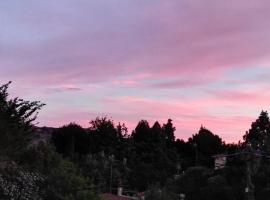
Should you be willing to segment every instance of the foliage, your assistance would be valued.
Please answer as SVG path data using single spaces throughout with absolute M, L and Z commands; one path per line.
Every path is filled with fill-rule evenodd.
M 133 187 L 141 191 L 145 190 L 148 186 L 157 183 L 161 185 L 165 184 L 168 177 L 172 176 L 176 171 L 176 162 L 177 158 L 176 151 L 171 145 L 172 140 L 169 142 L 167 142 L 166 131 L 174 134 L 174 129 L 166 128 L 161 128 L 158 122 L 154 123 L 153 127 L 150 128 L 149 123 L 145 120 L 141 120 L 131 135 L 131 139 L 133 142 L 134 149 L 133 156 L 128 158 L 131 170 L 130 182 Z M 168 127 L 174 127 L 169 119 L 169 123 Z M 170 138 L 174 138 L 173 134 Z
M 144 199 L 149 200 L 176 200 L 178 199 L 178 195 L 176 194 L 174 194 L 167 190 L 167 188 L 163 187 L 161 189 L 160 185 L 151 185 L 148 190 L 146 194 L 146 198 Z
M 249 130 L 243 137 L 243 138 L 245 142 L 244 144 L 251 144 L 254 149 L 260 148 L 259 149 L 268 151 L 270 154 L 270 149 L 268 144 L 270 139 L 270 124 L 269 117 L 267 111 L 262 111 L 260 114 L 259 118 L 254 122 L 251 124 L 251 128 Z
M 76 166 L 71 162 L 62 158 L 49 144 L 40 144 L 37 146 L 30 142 L 35 135 L 35 128 L 33 123 L 37 116 L 38 112 L 44 104 L 37 101 L 33 102 L 25 101 L 18 98 L 10 99 L 7 90 L 10 83 L 0 86 L 0 153 L 1 157 L 0 164 L 0 191 L 1 199 L 38 199 L 63 200 L 71 199 L 82 200 L 91 199 L 95 200 L 99 198 L 92 191 L 91 186 L 85 178 L 81 176 Z
M 237 197 L 237 193 L 232 186 L 228 181 L 226 176 L 221 172 L 216 172 L 210 169 L 204 167 L 198 166 L 200 167 L 192 167 L 185 171 L 186 172 L 176 179 L 171 180 L 167 185 L 166 188 L 168 194 L 172 194 L 176 195 L 185 194 L 186 198 L 190 200 L 214 200 L 218 199 L 225 200 L 243 199 L 243 196 Z
M 176 129 L 173 125 L 172 120 L 170 119 L 168 119 L 167 123 L 163 125 L 162 129 L 163 129 L 166 140 L 168 145 L 172 145 L 175 140 L 175 136 L 174 133 Z
M 41 143 L 37 145 L 32 140 L 35 136 L 35 120 L 39 111 L 44 104 L 37 101 L 31 102 L 16 98 L 9 98 L 8 89 L 10 83 L 0 86 L 0 199 L 26 199 L 79 200 L 99 200 L 98 195 L 94 191 L 101 193 L 113 191 L 120 185 L 133 191 L 145 191 L 147 200 L 156 199 L 177 200 L 180 194 L 185 194 L 188 200 L 212 200 L 216 199 L 225 200 L 229 199 L 234 200 L 244 199 L 244 189 L 247 184 L 247 168 L 253 169 L 256 163 L 256 169 L 249 180 L 255 185 L 255 199 L 264 199 L 264 196 L 269 194 L 270 176 L 270 163 L 269 159 L 270 149 L 270 123 L 267 111 L 262 111 L 260 115 L 243 137 L 244 142 L 236 144 L 225 144 L 219 136 L 214 134 L 209 130 L 203 127 L 187 141 L 175 138 L 175 128 L 171 119 L 161 126 L 157 121 L 152 126 L 145 120 L 140 121 L 131 135 L 127 135 L 127 129 L 123 123 L 115 125 L 113 120 L 106 117 L 98 117 L 90 122 L 89 128 L 85 129 L 75 123 L 71 123 L 55 130 L 49 143 Z M 226 168 L 214 170 L 214 160 L 212 156 L 221 153 L 233 154 L 228 158 Z
M 80 126 L 74 123 L 70 123 L 70 124 L 64 126 L 56 130 L 53 134 L 51 139 L 56 148 L 57 151 L 66 157 L 70 157 L 77 153 L 81 155 L 89 153 L 89 134 Z
M 106 118 L 108 117 L 103 117 L 101 118 L 97 117 L 96 119 L 91 121 L 90 123 L 89 132 L 91 139 L 90 143 L 91 147 L 91 153 L 96 153 L 103 152 L 108 155 L 113 155 L 111 154 L 118 155 L 119 152 L 120 154 L 121 148 L 121 144 L 126 134 L 127 130 L 124 124 L 123 125 L 119 124 L 116 128 L 113 120 Z
M 34 136 L 33 131 L 34 128 L 33 123 L 37 116 L 38 111 L 45 105 L 37 101 L 29 102 L 31 101 L 25 101 L 21 99 L 17 98 L 9 98 L 9 95 L 7 91 L 9 86 L 11 82 L 7 83 L 7 84 L 0 86 L 0 155 L 3 159 L 7 159 L 4 157 L 11 157 L 18 156 L 18 154 L 27 148 Z
M 78 195 L 83 196 L 89 194 L 88 199 L 96 199 L 96 198 L 92 191 L 91 186 L 88 180 L 83 177 L 79 172 L 76 166 L 71 162 L 67 160 L 62 158 L 60 154 L 56 153 L 52 147 L 48 144 L 40 143 L 39 145 L 30 149 L 22 159 L 25 163 L 23 164 L 28 168 L 32 170 L 39 171 L 45 178 L 41 185 L 42 193 L 44 199 L 60 200 L 61 199 L 74 199 L 79 200 Z M 25 157 L 33 161 L 29 163 L 24 157 Z
M 88 177 L 91 182 L 95 184 L 98 188 L 96 188 L 100 191 L 108 192 L 112 188 L 118 187 L 120 183 L 125 185 L 127 180 L 126 180 L 129 171 L 126 165 L 126 160 L 115 160 L 117 159 L 113 155 L 107 156 L 102 152 L 100 153 L 91 155 L 87 155 L 83 157 L 81 157 L 80 161 L 79 166 L 83 173 L 83 177 Z
M 175 143 L 175 147 L 177 151 L 178 157 L 178 163 L 181 164 L 181 169 L 179 170 L 186 170 L 186 169 L 195 165 L 195 157 L 196 151 L 193 144 L 188 142 L 186 142 L 183 140 L 177 139 Z
M 192 136 L 192 138 L 189 138 L 188 142 L 192 145 L 193 145 L 197 154 L 198 158 L 197 158 L 199 163 L 196 164 L 198 164 L 209 167 L 213 167 L 214 163 L 214 159 L 211 157 L 214 155 L 222 152 L 223 144 L 222 145 L 222 140 L 218 135 L 214 135 L 212 132 L 207 129 L 203 127 L 201 127 L 198 133 Z
M 270 175 L 270 162 L 269 158 L 270 148 L 270 124 L 269 117 L 267 111 L 262 111 L 257 119 L 251 124 L 251 128 L 246 133 L 243 137 L 244 140 L 243 147 L 247 149 L 248 147 L 253 152 L 257 152 L 258 154 L 265 155 L 258 159 L 254 157 L 250 161 L 251 166 L 256 166 L 256 168 L 252 175 L 252 180 L 255 185 L 255 193 L 256 199 L 262 199 L 262 194 L 268 194 L 269 190 L 270 179 L 268 178 Z
M 1 184 L 0 191 L 0 195 L 1 199 L 18 199 L 27 200 L 33 198 L 38 200 L 41 199 L 41 193 L 40 182 L 44 181 L 44 176 L 42 176 L 39 172 L 35 172 L 27 170 L 21 167 L 17 166 L 13 163 L 6 163 L 5 167 L 0 170 L 0 186 Z M 3 167 L 3 163 L 1 163 L 2 165 Z

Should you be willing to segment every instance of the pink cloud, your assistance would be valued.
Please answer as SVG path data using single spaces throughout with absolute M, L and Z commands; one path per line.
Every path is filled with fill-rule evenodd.
M 213 115 L 199 109 L 200 108 L 195 109 L 193 106 L 187 105 L 185 106 L 159 102 L 153 100 L 133 97 L 126 97 L 114 101 L 110 100 L 111 104 L 107 102 L 107 106 L 116 106 L 116 108 L 107 113 L 97 112 L 76 111 L 65 109 L 57 111 L 58 114 L 54 117 L 43 117 L 43 124 L 51 124 L 54 126 L 61 126 L 64 124 L 71 122 L 77 122 L 85 127 L 89 127 L 89 121 L 97 116 L 107 116 L 112 118 L 117 125 L 118 122 L 125 123 L 129 130 L 129 134 L 135 128 L 139 120 L 144 119 L 148 120 L 151 126 L 155 121 L 159 121 L 162 124 L 167 122 L 167 119 L 172 118 L 176 129 L 176 137 L 186 140 L 198 131 L 201 125 L 202 125 L 209 129 L 216 134 L 220 135 L 226 142 L 237 142 L 238 140 L 242 140 L 242 135 L 244 135 L 245 131 L 249 129 L 251 122 L 255 120 L 257 116 L 239 116 L 235 115 L 233 116 L 229 115 L 227 116 Z M 121 111 L 117 106 L 121 104 Z
M 110 115 L 118 121 L 125 121 L 133 128 L 142 117 L 150 121 L 161 120 L 164 124 L 167 118 L 174 118 L 179 137 L 187 138 L 203 124 L 215 132 L 222 134 L 226 140 L 238 140 L 249 125 L 251 119 L 255 119 L 261 109 L 268 108 L 270 98 L 268 94 L 269 88 L 269 67 L 270 37 L 270 25 L 266 19 L 270 17 L 268 1 L 248 1 L 244 0 L 234 1 L 184 1 L 180 0 L 166 1 L 125 1 L 113 0 L 109 2 L 104 0 L 65 2 L 60 0 L 53 2 L 48 1 L 16 3 L 9 1 L 0 2 L 0 23 L 4 25 L 0 35 L 0 77 L 3 83 L 13 79 L 12 95 L 41 100 L 48 104 L 40 118 L 43 124 L 56 126 L 74 120 L 84 124 L 89 120 L 103 113 Z M 265 68 L 260 74 L 261 66 Z M 235 124 L 236 117 L 240 120 Z
M 70 82 L 91 82 L 102 81 L 130 73 L 148 73 L 165 76 L 172 75 L 186 76 L 190 78 L 198 79 L 206 74 L 217 73 L 227 68 L 254 63 L 266 62 L 270 47 L 269 32 L 269 26 L 265 20 L 269 17 L 266 7 L 269 3 L 265 1 L 253 3 L 244 1 L 215 3 L 199 2 L 185 2 L 181 1 L 146 3 L 111 3 L 111 7 L 103 7 L 107 12 L 106 16 L 101 15 L 102 8 L 96 7 L 104 4 L 97 2 L 87 3 L 80 1 L 76 6 L 72 4 L 75 10 L 61 6 L 57 3 L 43 3 L 42 7 L 35 5 L 37 9 L 32 9 L 32 14 L 25 14 L 24 10 L 29 7 L 21 6 L 17 14 L 12 16 L 13 21 L 18 19 L 23 29 L 36 37 L 41 32 L 43 37 L 33 40 L 29 39 L 15 44 L 5 43 L 1 55 L 1 60 L 9 67 L 8 71 L 4 70 L 4 74 L 15 78 L 32 76 L 31 82 L 41 82 L 42 84 Z M 56 28 L 54 34 L 47 32 L 52 28 Z M 87 8 L 94 12 L 86 12 Z M 97 21 L 91 20 L 97 17 Z
M 222 138 L 228 142 L 237 142 L 238 140 L 242 140 L 242 137 L 249 128 L 251 124 L 251 122 L 255 120 L 261 110 L 266 108 L 270 99 L 264 99 L 262 104 L 259 99 L 247 100 L 248 95 L 244 94 L 239 94 L 232 92 L 232 93 L 216 98 L 206 98 L 179 100 L 160 100 L 137 97 L 121 97 L 117 99 L 107 99 L 103 102 L 109 107 L 112 107 L 110 115 L 112 114 L 113 118 L 122 119 L 127 119 L 131 125 L 131 131 L 140 119 L 146 119 L 153 123 L 157 120 L 164 124 L 168 118 L 172 118 L 177 129 L 176 134 L 178 138 L 186 139 L 197 132 L 201 124 L 205 126 L 217 134 L 221 135 Z M 225 98 L 231 98 L 229 99 L 224 99 Z

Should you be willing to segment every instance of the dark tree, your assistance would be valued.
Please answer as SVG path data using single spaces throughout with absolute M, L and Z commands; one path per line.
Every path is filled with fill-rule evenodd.
M 246 133 L 243 137 L 244 141 L 245 141 L 244 144 L 251 144 L 254 149 L 262 149 L 266 150 L 267 146 L 265 145 L 267 144 L 269 139 L 270 139 L 270 124 L 268 115 L 267 111 L 262 111 L 260 114 L 259 118 L 254 122 L 251 124 L 251 128 Z
M 83 200 L 87 199 L 98 200 L 97 196 L 90 191 L 79 192 L 83 188 L 88 187 L 87 182 L 79 173 L 74 164 L 64 159 L 51 148 L 49 144 L 45 144 L 41 143 L 37 145 L 31 142 L 35 135 L 36 128 L 34 122 L 40 109 L 44 105 L 37 101 L 32 102 L 23 100 L 18 98 L 10 99 L 7 90 L 10 83 L 0 86 L 0 159 L 0 177 L 1 181 L 0 188 L 0 199 L 50 199 L 54 200 L 65 199 L 74 199 Z
M 117 137 L 122 138 L 120 139 L 124 138 L 127 138 L 128 136 L 128 130 L 124 123 L 122 124 L 119 122 L 116 128 L 117 130 Z
M 166 137 L 164 133 L 164 129 L 162 129 L 159 123 L 155 122 L 153 126 L 150 128 L 149 124 L 146 120 L 141 120 L 133 132 L 131 136 L 131 140 L 133 141 L 134 150 L 128 159 L 130 160 L 129 165 L 131 169 L 130 183 L 132 187 L 137 189 L 141 191 L 145 190 L 149 186 L 155 184 L 164 185 L 169 177 L 171 177 L 175 172 L 175 167 L 176 165 L 174 161 L 177 157 L 172 144 L 172 147 L 168 148 L 166 142 Z
M 169 145 L 173 144 L 175 140 L 175 136 L 174 133 L 176 129 L 175 128 L 172 123 L 172 120 L 170 119 L 168 119 L 168 121 L 165 125 L 164 123 L 162 128 L 165 135 L 166 140 L 168 145 Z
M 24 150 L 25 150 L 35 135 L 34 132 L 34 126 L 33 122 L 34 122 L 37 116 L 38 112 L 44 105 L 38 101 L 32 101 L 34 102 L 26 101 L 22 99 L 18 98 L 9 98 L 9 95 L 7 91 L 9 86 L 11 82 L 7 83 L 7 84 L 0 86 L 0 148 L 1 156 L 12 156 L 16 155 Z
M 213 167 L 214 161 L 215 160 L 211 157 L 215 155 L 222 152 L 223 144 L 222 140 L 218 135 L 214 135 L 212 132 L 207 129 L 203 127 L 201 127 L 198 133 L 192 136 L 192 138 L 189 138 L 189 143 L 194 146 L 196 155 L 199 163 L 196 164 L 198 164 L 210 167 Z
M 195 151 L 194 146 L 190 143 L 183 140 L 177 139 L 175 143 L 175 146 L 179 157 L 178 158 L 178 163 L 180 164 L 181 170 L 185 170 L 189 167 L 194 166 L 194 159 Z
M 74 123 L 70 123 L 70 124 L 64 126 L 56 130 L 52 135 L 52 141 L 55 146 L 57 151 L 65 156 L 71 156 L 75 153 L 81 155 L 89 153 L 89 134 L 80 126 Z
M 90 142 L 91 149 L 91 153 L 96 153 L 103 152 L 107 155 L 118 155 L 120 154 L 121 144 L 125 135 L 126 135 L 127 131 L 126 127 L 123 125 L 119 124 L 118 127 L 115 127 L 113 120 L 106 118 L 108 117 L 103 117 L 101 118 L 97 117 L 96 119 L 91 121 L 90 124 L 89 131 L 91 139 L 91 144 Z
M 261 111 L 260 115 L 256 121 L 251 124 L 251 128 L 246 133 L 243 137 L 244 141 L 243 146 L 246 149 L 250 149 L 251 152 L 256 153 L 261 155 L 261 157 L 250 156 L 251 158 L 247 163 L 253 166 L 251 173 L 251 180 L 255 186 L 255 193 L 256 199 L 263 199 L 265 195 L 269 194 L 270 174 L 270 161 L 268 158 L 270 151 L 270 124 L 268 115 L 267 111 Z
M 144 120 L 141 120 L 136 127 L 134 131 L 133 131 L 131 136 L 135 142 L 139 143 L 142 142 L 146 142 L 151 140 L 150 129 L 150 127 L 148 121 Z
M 162 146 L 160 147 L 164 148 L 166 144 L 166 139 L 161 126 L 157 120 L 151 128 L 151 137 L 152 142 L 157 143 L 155 144 Z

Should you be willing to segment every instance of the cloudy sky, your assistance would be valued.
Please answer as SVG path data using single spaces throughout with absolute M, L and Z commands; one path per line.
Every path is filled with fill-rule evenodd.
M 57 127 L 69 122 L 76 122 L 86 127 L 89 121 L 97 116 L 109 116 L 116 122 L 125 122 L 131 132 L 140 119 L 149 120 L 150 124 L 157 120 L 164 124 L 168 118 L 172 118 L 177 129 L 176 134 L 178 138 L 186 139 L 197 132 L 201 125 L 203 125 L 229 142 L 240 140 L 252 121 L 257 118 L 261 110 L 270 109 L 270 11 L 270 1 L 238 0 L 165 0 L 32 0 L 9 0 L 0 2 L 0 79 L 3 84 L 12 79 L 11 94 L 29 100 L 39 100 L 47 104 L 40 114 L 38 120 L 41 125 Z

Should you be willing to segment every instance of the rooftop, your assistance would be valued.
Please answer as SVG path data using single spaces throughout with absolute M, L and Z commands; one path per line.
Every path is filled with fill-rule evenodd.
M 132 200 L 133 198 L 132 197 L 122 196 L 118 196 L 113 194 L 107 193 L 105 193 L 101 195 L 102 199 L 107 200 Z

